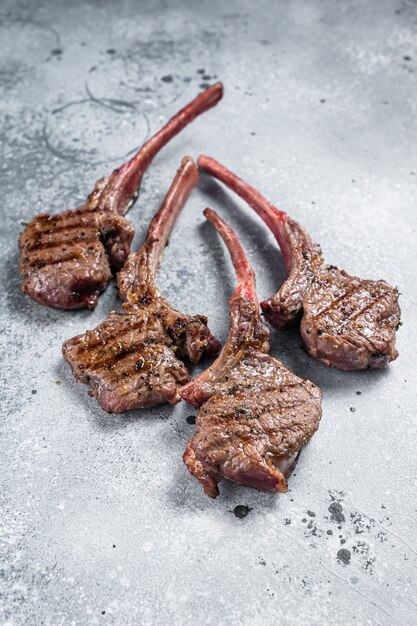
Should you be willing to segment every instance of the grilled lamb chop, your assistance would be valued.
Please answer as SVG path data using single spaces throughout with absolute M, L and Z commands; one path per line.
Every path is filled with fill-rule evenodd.
M 21 253 L 20 270 L 24 278 L 22 290 L 40 304 L 63 309 L 95 308 L 99 295 L 106 287 L 113 274 L 121 268 L 129 253 L 134 231 L 133 227 L 123 216 L 136 198 L 143 174 L 161 148 L 187 125 L 199 115 L 214 106 L 222 98 L 223 88 L 221 83 L 217 83 L 206 90 L 173 117 L 165 126 L 143 145 L 134 157 L 111 174 L 99 180 L 84 205 L 74 210 L 68 210 L 58 215 L 43 214 L 35 216 L 19 237 L 19 245 Z
M 124 299 L 123 314 L 112 312 L 104 322 L 94 329 L 65 342 L 63 346 L 63 355 L 70 365 L 77 381 L 92 386 L 91 395 L 95 396 L 101 407 L 110 413 L 121 413 L 131 409 L 149 407 L 168 402 L 173 404 L 179 401 L 178 388 L 189 380 L 188 370 L 181 359 L 188 358 L 195 364 L 204 356 L 214 356 L 220 350 L 220 344 L 207 329 L 207 317 L 185 315 L 175 310 L 159 292 L 155 281 L 160 259 L 175 220 L 199 178 L 196 164 L 187 156 L 183 161 L 163 203 L 151 222 L 145 243 L 139 251 L 131 254 L 118 276 L 120 295 Z
M 228 338 L 218 358 L 206 371 L 178 391 L 181 397 L 191 404 L 200 407 L 196 422 L 196 433 L 189 441 L 183 458 L 190 472 L 199 480 L 208 496 L 214 498 L 219 495 L 218 483 L 225 478 L 246 486 L 268 491 L 287 492 L 287 478 L 295 464 L 299 452 L 317 430 L 321 414 L 321 392 L 314 384 L 298 377 L 277 360 L 269 356 L 269 331 L 261 321 L 253 271 L 234 233 L 213 210 L 206 209 L 205 215 L 222 237 L 231 255 L 239 285 L 230 300 L 231 327 Z
M 200 168 L 220 180 L 239 195 L 259 214 L 276 238 L 281 249 L 288 276 L 276 295 L 261 303 L 262 310 L 270 323 L 277 328 L 282 328 L 291 323 L 302 313 L 301 334 L 307 352 L 314 358 L 329 366 L 333 366 L 343 370 L 358 370 L 370 368 L 382 368 L 398 357 L 395 345 L 395 333 L 400 323 L 400 310 L 398 302 L 398 291 L 383 280 L 366 280 L 352 276 L 334 266 L 324 263 L 320 246 L 314 242 L 302 227 L 285 213 L 271 204 L 257 191 L 213 159 L 201 155 L 198 161 Z

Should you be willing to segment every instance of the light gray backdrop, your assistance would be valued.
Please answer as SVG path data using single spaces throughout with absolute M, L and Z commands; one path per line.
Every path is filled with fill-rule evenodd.
M 416 320 L 417 4 L 411 1 L 295 1 L 127 2 L 1 0 L 0 9 L 1 262 L 2 370 L 1 398 L 2 618 L 7 624 L 286 624 L 416 624 Z M 272 334 L 272 354 L 324 389 L 323 417 L 320 429 L 302 455 L 287 495 L 275 496 L 223 483 L 219 500 L 210 501 L 182 464 L 181 455 L 194 428 L 185 419 L 195 411 L 183 404 L 119 416 L 106 415 L 72 377 L 59 352 L 63 340 L 98 324 L 118 304 L 114 287 L 110 286 L 94 312 L 64 313 L 40 307 L 19 292 L 17 239 L 23 223 L 37 213 L 58 211 L 80 205 L 98 177 L 110 171 L 205 84 L 222 79 L 226 96 L 218 107 L 194 123 L 159 156 L 145 177 L 140 198 L 129 215 L 137 228 L 136 246 L 143 240 L 148 221 L 160 203 L 183 155 L 211 154 L 240 174 L 304 225 L 322 245 L 328 261 L 366 278 L 384 278 L 400 288 L 404 324 L 397 337 L 401 357 L 384 372 L 345 373 L 324 368 L 304 354 L 297 330 Z M 235 286 L 230 261 L 219 239 L 201 215 L 206 205 L 214 207 L 236 229 L 256 271 L 260 298 L 273 294 L 284 275 L 276 244 L 258 217 L 230 194 L 206 179 L 192 196 L 174 229 L 160 272 L 159 285 L 174 304 L 186 312 L 208 314 L 211 327 L 223 341 L 228 331 L 227 299 Z M 251 507 L 244 520 L 232 513 L 237 504 Z

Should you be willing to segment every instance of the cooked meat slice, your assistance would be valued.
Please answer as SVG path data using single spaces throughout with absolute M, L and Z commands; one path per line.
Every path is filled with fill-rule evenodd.
M 357 370 L 369 368 L 385 368 L 390 361 L 396 360 L 398 354 L 395 345 L 395 333 L 400 321 L 400 312 L 397 290 L 384 281 L 365 280 L 351 276 L 335 267 L 323 264 L 316 271 L 312 282 L 303 301 L 304 313 L 301 322 L 301 332 L 304 344 L 310 355 L 327 365 L 346 370 Z
M 22 290 L 39 303 L 55 308 L 67 309 L 94 308 L 100 294 L 106 287 L 114 272 L 121 268 L 129 253 L 134 231 L 133 227 L 123 216 L 136 198 L 143 174 L 162 147 L 187 125 L 199 115 L 214 106 L 222 98 L 223 88 L 221 83 L 217 83 L 202 93 L 172 118 L 163 128 L 147 141 L 133 158 L 109 175 L 99 180 L 83 206 L 57 215 L 42 214 L 35 216 L 21 234 L 19 244 L 21 255 L 20 268 L 23 278 Z
M 193 161 L 188 156 L 183 161 L 163 203 L 151 222 L 145 243 L 139 251 L 131 254 L 118 276 L 120 295 L 124 299 L 123 314 L 112 312 L 108 318 L 96 328 L 65 342 L 63 346 L 63 354 L 78 381 L 91 386 L 93 395 L 103 409 L 109 412 L 120 413 L 133 409 L 155 406 L 167 402 L 173 404 L 179 401 L 178 388 L 189 380 L 188 370 L 181 359 L 187 358 L 196 363 L 204 356 L 214 356 L 220 350 L 220 345 L 207 328 L 207 319 L 202 316 L 190 316 L 176 311 L 160 293 L 156 285 L 156 275 L 162 253 L 176 218 L 198 180 L 198 171 Z
M 364 280 L 324 263 L 319 245 L 315 243 L 302 227 L 285 213 L 272 205 L 256 190 L 211 158 L 201 156 L 198 161 L 200 168 L 220 180 L 245 200 L 259 214 L 276 238 L 281 249 L 288 276 L 276 295 L 261 303 L 262 310 L 270 323 L 277 328 L 283 328 L 302 314 L 301 333 L 306 350 L 312 356 L 326 365 L 348 370 L 384 367 L 399 356 L 395 346 L 395 334 L 400 321 L 400 310 L 397 290 L 384 281 Z
M 99 207 L 90 204 L 90 206 L 64 212 L 59 216 L 37 215 L 21 234 L 19 242 L 21 253 L 20 270 L 24 277 L 22 290 L 39 303 L 56 308 L 69 309 L 87 308 L 94 309 L 100 294 L 106 287 L 112 276 L 112 272 L 120 269 L 129 254 L 134 228 L 125 218 L 113 211 L 101 211 Z
M 213 210 L 206 209 L 205 214 L 225 241 L 231 255 L 239 285 L 230 300 L 231 327 L 228 338 L 218 358 L 205 372 L 182 388 L 178 393 L 188 402 L 199 407 L 195 434 L 188 443 L 183 459 L 190 471 L 201 483 L 207 495 L 214 498 L 219 495 L 218 483 L 225 478 L 246 486 L 268 491 L 287 492 L 287 479 L 296 461 L 298 453 L 318 428 L 321 415 L 321 392 L 314 384 L 295 375 L 280 362 L 267 354 L 269 350 L 269 332 L 261 321 L 255 289 L 254 273 L 234 233 Z

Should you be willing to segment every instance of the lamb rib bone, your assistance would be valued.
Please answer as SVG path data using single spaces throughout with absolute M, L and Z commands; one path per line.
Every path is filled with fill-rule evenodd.
M 395 334 L 400 321 L 400 309 L 398 303 L 398 291 L 384 281 L 366 280 L 352 276 L 332 265 L 324 264 L 320 248 L 300 225 L 265 199 L 260 193 L 213 159 L 202 155 L 197 162 L 202 170 L 217 178 L 246 201 L 260 216 L 275 236 L 281 249 L 288 276 L 275 295 L 261 303 L 262 310 L 270 323 L 277 328 L 283 328 L 302 314 L 301 331 L 304 345 L 309 354 L 326 365 L 348 370 L 384 367 L 398 356 L 395 344 Z
M 133 226 L 123 216 L 136 198 L 143 174 L 161 148 L 195 118 L 215 105 L 221 99 L 223 91 L 222 84 L 218 82 L 202 93 L 179 112 L 158 132 L 142 146 L 135 156 L 110 175 L 99 180 L 84 205 L 76 209 L 65 211 L 58 215 L 41 214 L 34 217 L 21 234 L 19 244 L 21 253 L 20 268 L 23 278 L 22 290 L 38 303 L 55 308 L 68 309 L 95 308 L 99 295 L 106 287 L 114 272 L 121 268 L 129 253 L 134 231 Z
M 220 354 L 212 365 L 198 377 L 180 389 L 180 397 L 199 408 L 194 436 L 189 440 L 183 459 L 190 472 L 202 485 L 207 495 L 214 498 L 219 495 L 218 484 L 222 479 L 228 479 L 242 485 L 268 491 L 283 492 L 287 491 L 287 479 L 301 450 L 317 429 L 321 415 L 321 392 L 314 384 L 298 377 L 277 360 L 269 355 L 269 332 L 261 321 L 253 271 L 235 234 L 214 211 L 207 209 L 203 212 L 222 237 L 230 253 L 239 283 L 229 302 L 231 323 L 228 338 Z
M 188 370 L 182 360 L 187 358 L 196 363 L 204 356 L 214 356 L 220 350 L 220 344 L 211 334 L 207 326 L 207 317 L 186 315 L 174 310 L 156 287 L 156 274 L 162 253 L 176 218 L 199 179 L 198 171 L 192 159 L 185 157 L 163 203 L 151 222 L 145 242 L 138 252 L 130 254 L 118 277 L 120 295 L 125 301 L 122 306 L 125 313 L 112 312 L 104 322 L 94 329 L 65 342 L 63 346 L 63 354 L 78 381 L 91 386 L 93 394 L 104 411 L 120 413 L 133 409 L 149 407 L 168 402 L 173 404 L 179 401 L 178 388 L 189 380 Z

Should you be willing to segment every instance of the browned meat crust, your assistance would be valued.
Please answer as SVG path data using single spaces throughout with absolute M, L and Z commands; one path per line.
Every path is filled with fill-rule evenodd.
M 205 213 L 228 245 L 238 277 L 238 287 L 230 302 L 231 327 L 228 338 L 219 356 L 210 368 L 180 390 L 180 395 L 188 402 L 200 407 L 196 422 L 196 434 L 189 440 L 184 456 L 184 461 L 190 471 L 201 483 L 207 495 L 218 497 L 218 483 L 225 478 L 240 484 L 262 490 L 286 492 L 287 478 L 296 460 L 298 453 L 318 428 L 321 412 L 321 392 L 314 384 L 298 377 L 277 360 L 267 354 L 269 347 L 269 332 L 261 322 L 253 272 L 233 231 L 212 211 L 206 209 Z
M 201 156 L 198 161 L 200 168 L 219 179 L 244 199 L 262 218 L 275 236 L 281 248 L 288 277 L 275 295 L 261 303 L 262 310 L 270 323 L 277 328 L 282 328 L 293 322 L 302 314 L 301 332 L 305 348 L 309 354 L 326 365 L 348 370 L 384 367 L 399 356 L 395 346 L 395 334 L 400 322 L 400 310 L 397 290 L 384 281 L 367 280 L 352 276 L 333 266 L 326 265 L 322 259 L 320 246 L 316 244 L 300 225 L 270 203 L 256 190 L 211 158 Z
M 179 401 L 178 388 L 189 380 L 188 370 L 181 359 L 187 358 L 196 363 L 204 356 L 213 356 L 220 350 L 220 345 L 207 328 L 207 319 L 202 316 L 189 316 L 176 311 L 159 292 L 155 280 L 160 259 L 175 219 L 198 180 L 198 172 L 193 160 L 185 157 L 162 205 L 150 224 L 146 241 L 139 251 L 130 255 L 118 278 L 120 294 L 125 301 L 123 305 L 124 314 L 113 313 L 98 327 L 63 343 L 63 354 L 78 381 L 91 386 L 92 393 L 105 411 L 121 413 L 128 410 L 153 406 L 167 402 L 174 404 Z
M 21 253 L 20 270 L 23 276 L 22 290 L 40 304 L 62 309 L 94 308 L 100 294 L 106 287 L 113 274 L 121 268 L 129 253 L 134 231 L 133 227 L 123 216 L 137 197 L 143 174 L 162 147 L 196 117 L 216 105 L 223 95 L 222 83 L 217 83 L 207 89 L 169 120 L 165 126 L 145 143 L 134 157 L 107 177 L 100 179 L 84 205 L 56 216 L 45 214 L 35 216 L 19 237 L 19 245 Z

